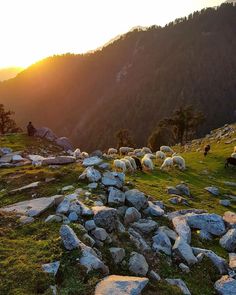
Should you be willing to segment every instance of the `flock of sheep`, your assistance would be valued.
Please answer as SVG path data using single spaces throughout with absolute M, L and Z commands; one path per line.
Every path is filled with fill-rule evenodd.
M 181 170 L 185 170 L 186 167 L 184 158 L 180 156 L 175 154 L 173 150 L 168 146 L 161 146 L 160 150 L 153 154 L 149 148 L 145 147 L 141 149 L 135 149 L 128 147 L 121 147 L 119 150 L 112 148 L 109 149 L 107 155 L 115 157 L 119 155 L 124 157 L 115 159 L 113 163 L 115 170 L 121 170 L 124 172 L 128 171 L 133 172 L 137 170 L 148 170 L 152 171 L 154 168 L 153 159 L 159 159 L 163 161 L 163 162 L 160 168 L 161 170 L 165 169 L 169 169 L 175 165 Z

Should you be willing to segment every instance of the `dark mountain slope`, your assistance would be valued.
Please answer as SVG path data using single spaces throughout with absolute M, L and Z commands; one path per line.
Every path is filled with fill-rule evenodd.
M 207 120 L 200 130 L 201 134 L 226 123 L 235 121 L 236 95 L 236 7 L 224 3 L 219 9 L 208 9 L 194 14 L 170 24 L 164 28 L 152 27 L 144 31 L 135 30 L 124 35 L 111 44 L 96 52 L 84 55 L 68 55 L 51 57 L 32 66 L 13 79 L 0 83 L 0 101 L 16 111 L 17 119 L 21 125 L 25 125 L 29 119 L 37 125 L 49 126 L 59 135 L 69 136 L 79 146 L 87 150 L 115 145 L 114 136 L 115 131 L 121 128 L 128 128 L 133 132 L 137 145 L 144 145 L 149 134 L 161 118 L 169 115 L 176 106 L 183 102 L 193 104 L 206 114 Z

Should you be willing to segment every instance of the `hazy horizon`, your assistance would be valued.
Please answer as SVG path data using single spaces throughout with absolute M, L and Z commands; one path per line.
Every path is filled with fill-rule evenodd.
M 14 0 L 10 0 L 6 2 L 0 1 L 0 24 L 4 29 L 1 38 L 0 65 L 0 69 L 11 67 L 26 67 L 42 59 L 55 54 L 74 53 L 76 54 L 83 53 L 99 48 L 117 36 L 125 33 L 138 26 L 147 27 L 154 25 L 159 25 L 163 26 L 177 18 L 186 16 L 195 11 L 200 10 L 206 7 L 217 6 L 226 1 L 218 0 L 181 0 L 177 1 L 171 0 L 167 2 L 163 0 L 117 1 L 100 0 L 95 3 L 92 0 L 84 2 L 79 0 L 39 1 L 34 1 L 24 0 L 20 1 Z

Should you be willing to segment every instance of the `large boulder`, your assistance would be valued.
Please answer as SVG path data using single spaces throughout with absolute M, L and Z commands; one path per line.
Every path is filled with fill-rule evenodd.
M 74 163 L 76 160 L 76 158 L 71 156 L 58 156 L 54 157 L 44 158 L 42 161 L 42 165 L 62 165 Z
M 112 187 L 109 189 L 108 204 L 111 205 L 115 205 L 119 206 L 120 204 L 120 206 L 124 204 L 125 200 L 125 194 L 123 192 L 116 188 Z
M 177 232 L 179 236 L 183 238 L 187 243 L 190 243 L 191 241 L 191 230 L 188 224 L 187 223 L 186 218 L 183 216 L 177 216 L 172 219 L 172 222 L 176 232 Z
M 125 180 L 125 176 L 124 173 L 111 172 L 109 171 L 104 173 L 103 172 L 102 183 L 105 186 L 114 186 L 118 188 L 122 188 Z
M 67 137 L 59 137 L 61 138 L 57 138 L 55 141 L 56 144 L 61 147 L 66 151 L 70 151 L 68 150 L 72 151 L 73 150 L 73 146 L 70 141 Z
M 120 263 L 125 257 L 125 249 L 121 248 L 113 247 L 109 249 L 109 250 L 114 261 L 114 263 Z
M 157 228 L 157 223 L 155 221 L 148 219 L 141 219 L 138 221 L 133 223 L 132 226 L 134 229 L 139 231 L 143 234 L 148 234 L 156 230 Z
M 117 223 L 118 219 L 117 210 L 113 208 L 102 206 L 97 206 L 92 208 L 94 215 L 94 221 L 97 227 L 98 226 L 104 228 L 109 232 L 111 232 L 117 228 Z
M 159 216 L 163 216 L 165 212 L 164 211 L 161 207 L 155 204 L 150 201 L 148 201 L 148 204 L 150 206 L 146 209 L 148 214 L 152 216 L 159 217 Z
M 138 276 L 144 276 L 147 274 L 149 267 L 144 256 L 136 252 L 132 252 L 129 261 L 129 269 L 131 273 L 133 273 Z
M 202 229 L 214 235 L 218 236 L 222 236 L 225 232 L 226 231 L 224 222 L 222 217 L 216 214 L 212 214 L 204 213 L 202 214 L 188 214 L 186 215 L 186 219 L 188 224 L 191 228 L 200 229 Z
M 198 262 L 197 258 L 194 255 L 191 247 L 182 237 L 178 237 L 175 242 L 175 243 L 173 247 L 173 252 L 179 256 L 183 259 L 190 265 L 194 264 Z
M 141 295 L 141 293 L 144 288 L 147 284 L 149 280 L 146 278 L 140 277 L 124 276 L 112 275 L 105 278 L 100 282 L 97 284 L 94 295 Z
M 163 252 L 168 255 L 171 255 L 171 250 L 172 246 L 169 237 L 163 232 L 159 232 L 154 236 L 152 237 L 153 241 L 152 249 L 155 251 L 159 252 Z
M 127 204 L 134 207 L 138 210 L 144 209 L 148 207 L 148 203 L 147 199 L 143 193 L 136 189 L 132 189 L 125 192 L 125 196 Z
M 95 167 L 87 167 L 79 177 L 80 180 L 83 180 L 87 178 L 90 183 L 91 181 L 91 183 L 99 181 L 101 178 L 101 173 L 97 170 L 93 168 Z
M 60 229 L 60 235 L 65 248 L 68 250 L 72 250 L 78 248 L 80 244 L 80 241 L 73 230 L 67 225 L 62 225 Z
M 87 273 L 94 270 L 98 270 L 102 272 L 103 274 L 107 274 L 109 273 L 109 269 L 104 263 L 97 255 L 93 250 L 93 253 L 90 249 L 92 249 L 93 248 L 87 247 L 90 248 L 89 250 L 82 250 L 82 255 L 79 259 L 79 263 L 85 267 L 87 269 Z
M 100 164 L 104 161 L 102 159 L 96 156 L 92 157 L 91 157 L 84 159 L 83 164 L 83 166 L 87 167 L 90 166 L 95 166 Z
M 215 283 L 214 287 L 218 294 L 223 295 L 235 295 L 236 293 L 236 280 L 232 278 L 227 275 L 224 275 L 226 276 L 222 276 L 219 280 L 218 279 Z
M 188 288 L 184 282 L 183 280 L 179 279 L 166 279 L 167 282 L 171 285 L 176 286 L 181 290 L 184 295 L 191 295 L 191 294 Z
M 221 237 L 220 241 L 220 245 L 228 251 L 230 252 L 234 252 L 236 249 L 236 229 L 230 229 L 225 235 Z
M 218 188 L 213 186 L 209 187 L 207 187 L 204 189 L 215 196 L 219 196 L 220 193 Z
M 135 222 L 141 219 L 141 213 L 134 207 L 130 207 L 125 211 L 124 222 L 127 225 L 131 223 Z
M 136 248 L 140 250 L 143 253 L 150 252 L 151 250 L 150 246 L 147 243 L 139 233 L 132 228 L 129 228 L 128 231 L 130 238 L 131 241 L 135 244 Z
M 37 128 L 36 130 L 36 134 L 35 132 L 34 136 L 47 139 L 48 140 L 53 142 L 54 141 L 58 138 L 53 132 L 52 130 L 46 127 L 41 127 L 43 128 Z

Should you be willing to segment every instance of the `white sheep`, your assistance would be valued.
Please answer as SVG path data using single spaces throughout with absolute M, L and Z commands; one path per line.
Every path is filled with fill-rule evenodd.
M 124 162 L 126 166 L 126 169 L 130 171 L 134 171 L 134 170 L 131 163 L 128 159 L 124 158 L 121 158 L 123 159 L 119 159 Z
M 152 154 L 152 153 L 151 149 L 147 147 L 143 147 L 141 150 L 141 152 L 143 152 L 145 154 Z
M 109 147 L 108 152 L 107 154 L 110 155 L 118 154 L 118 150 L 114 148 L 110 148 Z
M 161 151 L 165 153 L 169 153 L 172 154 L 175 152 L 168 146 L 161 146 L 160 148 L 160 152 Z
M 137 166 L 135 161 L 132 157 L 128 156 L 123 157 L 128 160 L 130 161 L 128 162 L 130 162 L 133 169 L 136 170 L 137 170 Z
M 173 159 L 171 157 L 167 157 L 167 159 L 166 157 L 163 163 L 160 168 L 162 171 L 165 167 L 166 168 L 170 169 L 168 168 L 173 167 Z
M 118 159 L 117 159 L 113 161 L 113 164 L 115 168 L 115 171 L 117 169 L 121 169 L 124 174 L 126 171 L 126 166 L 125 162 L 122 161 Z
M 120 147 L 119 149 L 120 155 L 126 155 L 130 152 L 133 152 L 135 150 L 133 148 L 127 147 Z
M 143 167 L 149 170 L 153 170 L 154 169 L 154 165 L 152 161 L 148 155 L 146 155 L 142 158 L 141 162 Z
M 157 151 L 156 154 L 156 159 L 163 159 L 163 161 L 166 157 L 165 153 L 161 151 Z
M 146 153 L 145 156 L 149 157 L 151 159 L 155 159 L 156 157 L 154 154 L 150 153 Z
M 76 158 L 79 158 L 81 153 L 80 149 L 79 148 L 75 149 L 75 151 L 73 152 L 73 156 Z
M 236 152 L 235 152 L 231 154 L 232 159 L 233 158 L 236 158 Z
M 185 161 L 183 157 L 179 156 L 174 156 L 172 157 L 173 161 L 173 164 L 179 166 L 177 167 L 181 170 L 185 170 L 186 168 Z
M 83 151 L 83 153 L 82 151 L 79 157 L 80 159 L 84 159 L 89 157 L 89 154 L 87 152 Z

